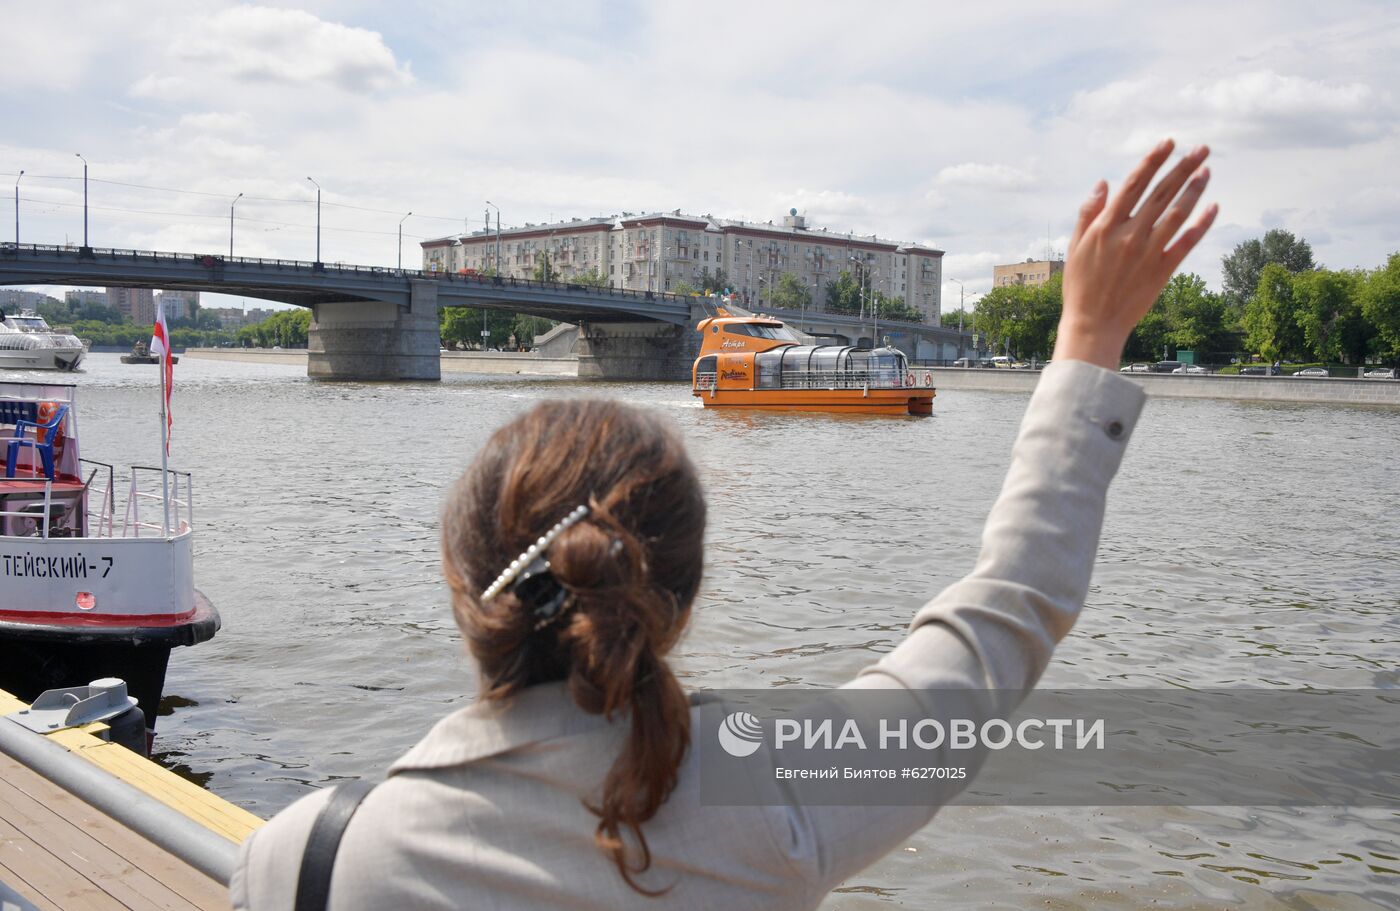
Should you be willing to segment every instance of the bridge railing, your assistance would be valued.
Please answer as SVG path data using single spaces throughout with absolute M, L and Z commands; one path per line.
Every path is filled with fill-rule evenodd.
M 196 254 L 100 247 L 84 248 L 72 245 L 17 244 L 0 242 L 0 256 L 17 257 L 20 253 L 55 254 L 86 260 L 102 259 L 107 260 L 195 265 L 214 271 L 233 265 L 302 270 L 315 274 L 340 273 L 361 277 L 401 280 L 424 280 L 503 287 L 592 293 L 604 297 L 675 302 L 688 301 L 688 297 L 671 293 L 594 286 L 565 281 L 553 282 L 511 277 L 396 268 L 329 262 L 227 256 L 222 254 Z

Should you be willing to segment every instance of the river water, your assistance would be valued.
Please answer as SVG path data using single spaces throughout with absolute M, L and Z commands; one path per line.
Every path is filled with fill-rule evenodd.
M 173 654 L 166 691 L 175 712 L 161 719 L 157 744 L 164 761 L 253 812 L 268 816 L 308 790 L 347 776 L 375 775 L 475 689 L 438 575 L 437 518 L 444 490 L 498 425 L 544 397 L 605 394 L 664 412 L 679 426 L 703 475 L 711 506 L 707 585 L 676 661 L 689 686 L 720 689 L 839 684 L 895 644 L 919 604 L 972 568 L 982 519 L 1000 487 L 1025 395 L 946 391 L 927 419 L 704 412 L 679 384 L 591 384 L 568 380 L 448 375 L 435 384 L 313 384 L 299 367 L 187 359 L 177 367 L 172 465 L 195 472 L 196 583 L 222 611 L 224 629 L 212 642 Z M 1400 410 L 1164 399 L 1150 401 L 1112 492 L 1094 584 L 1086 610 L 1041 683 L 1049 687 L 1400 688 L 1400 564 L 1396 521 L 1400 498 Z M 895 853 L 834 893 L 826 907 L 1140 907 L 1348 909 L 1400 906 L 1400 813 L 1375 809 L 1140 808 L 1136 809 L 952 808 Z M 85 456 L 121 465 L 159 458 L 156 368 L 123 366 L 114 354 L 94 354 L 75 380 Z

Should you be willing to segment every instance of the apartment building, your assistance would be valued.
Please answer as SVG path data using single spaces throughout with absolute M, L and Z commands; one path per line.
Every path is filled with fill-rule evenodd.
M 189 317 L 198 309 L 200 292 L 184 290 L 166 290 L 159 293 L 159 297 L 164 309 L 167 320 L 183 319 Z
M 109 299 L 106 290 L 69 290 L 64 292 L 64 299 L 66 307 L 71 310 L 77 310 L 89 306 L 109 306 Z
M 1062 273 L 1064 268 L 1064 260 L 1037 260 L 1027 259 L 1025 262 L 994 266 L 993 285 L 997 287 L 1012 285 L 1028 285 L 1033 286 L 1045 284 L 1055 274 Z
M 778 223 L 755 223 L 672 212 L 616 215 L 507 229 L 500 232 L 482 231 L 423 242 L 423 269 L 433 271 L 498 271 L 503 275 L 531 279 L 544 258 L 563 281 L 596 272 L 612 287 L 634 290 L 670 291 L 683 283 L 699 289 L 707 277 L 723 271 L 728 287 L 754 306 L 761 306 L 784 273 L 791 273 L 810 288 L 814 310 L 824 308 L 826 286 L 846 270 L 866 278 L 871 287 L 919 309 L 928 323 L 936 324 L 940 312 L 943 251 L 924 246 L 812 228 L 793 210 Z
M 154 323 L 155 313 L 154 289 L 121 288 L 107 288 L 107 306 L 115 307 L 131 321 L 139 325 L 143 324 Z

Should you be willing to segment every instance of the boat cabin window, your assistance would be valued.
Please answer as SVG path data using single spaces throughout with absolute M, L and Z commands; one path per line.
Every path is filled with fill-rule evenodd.
M 786 327 L 763 325 L 747 323 L 735 323 L 726 325 L 726 331 L 732 334 L 772 340 L 795 342 L 796 338 Z

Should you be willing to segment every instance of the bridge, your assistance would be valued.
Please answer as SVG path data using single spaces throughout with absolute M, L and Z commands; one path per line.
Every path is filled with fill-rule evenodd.
M 440 378 L 438 308 L 459 306 L 527 313 L 578 325 L 579 376 L 634 379 L 671 379 L 687 376 L 700 342 L 692 326 L 707 315 L 707 299 L 663 293 L 592 287 L 578 284 L 330 263 L 67 246 L 0 244 L 0 285 L 56 285 L 153 288 L 241 295 L 309 308 L 313 315 L 309 337 L 308 373 L 312 378 L 370 380 L 435 380 Z M 856 342 L 870 322 L 839 314 L 774 312 L 806 329 Z M 959 333 L 916 323 L 880 323 L 881 335 L 900 336 L 915 357 L 920 341 L 944 349 Z

